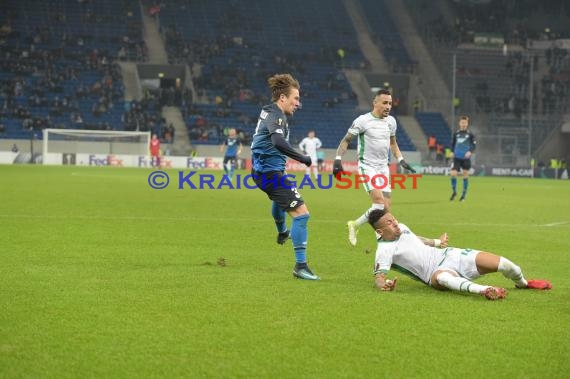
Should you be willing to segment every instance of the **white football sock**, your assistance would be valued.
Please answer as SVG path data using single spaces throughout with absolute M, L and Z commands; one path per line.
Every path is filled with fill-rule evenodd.
M 371 211 L 376 209 L 380 209 L 383 210 L 384 208 L 384 204 L 378 204 L 374 203 L 367 211 L 356 220 L 355 221 L 356 226 L 359 227 L 364 224 L 368 223 L 368 217 Z
M 498 272 L 501 272 L 506 278 L 511 280 L 515 282 L 515 286 L 521 288 L 527 288 L 527 282 L 522 273 L 522 271 L 519 266 L 516 265 L 512 262 L 506 258 L 500 257 L 498 268 Z
M 462 277 L 452 275 L 451 273 L 444 271 L 438 275 L 436 279 L 439 284 L 449 289 L 461 292 L 468 292 L 477 294 L 481 294 L 484 290 L 488 288 L 489 286 L 480 285 L 472 282 Z

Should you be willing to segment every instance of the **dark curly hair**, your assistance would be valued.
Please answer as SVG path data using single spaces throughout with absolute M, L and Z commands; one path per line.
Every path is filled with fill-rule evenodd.
M 373 229 L 376 229 L 375 226 L 379 219 L 383 217 L 388 211 L 384 209 L 374 209 L 369 213 L 368 220 Z

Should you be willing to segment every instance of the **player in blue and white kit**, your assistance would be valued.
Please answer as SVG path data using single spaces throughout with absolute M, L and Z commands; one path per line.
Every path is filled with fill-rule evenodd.
M 268 79 L 268 84 L 272 94 L 272 104 L 264 106 L 261 111 L 251 145 L 252 159 L 252 174 L 258 187 L 267 194 L 272 202 L 272 214 L 278 231 L 277 244 L 284 244 L 287 239 L 291 238 L 296 258 L 296 264 L 293 270 L 293 275 L 299 279 L 314 280 L 320 279 L 308 268 L 306 254 L 308 231 L 307 224 L 309 217 L 309 211 L 295 185 L 286 177 L 285 168 L 287 157 L 297 160 L 309 167 L 312 162 L 311 158 L 300 153 L 291 147 L 288 141 L 289 137 L 289 129 L 287 117 L 292 116 L 300 104 L 299 82 L 289 74 L 276 74 Z M 285 212 L 292 216 L 291 230 L 287 229 Z
M 231 179 L 233 175 L 237 161 L 237 156 L 241 153 L 242 145 L 237 134 L 235 128 L 228 129 L 228 135 L 225 141 L 220 147 L 220 151 L 223 152 L 226 147 L 223 163 L 224 170 L 226 174 Z
M 451 178 L 452 194 L 450 200 L 453 201 L 457 194 L 457 174 L 458 170 L 462 170 L 463 174 L 463 190 L 459 201 L 464 201 L 467 193 L 469 182 L 469 171 L 471 167 L 471 161 L 470 159 L 476 147 L 476 140 L 474 134 L 468 130 L 469 120 L 468 116 L 461 116 L 459 122 L 459 130 L 454 133 L 452 142 L 453 160 L 453 165 L 451 171 Z

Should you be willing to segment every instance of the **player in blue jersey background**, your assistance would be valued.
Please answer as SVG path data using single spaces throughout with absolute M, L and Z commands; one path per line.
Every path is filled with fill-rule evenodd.
M 233 176 L 234 171 L 237 163 L 237 156 L 241 153 L 242 145 L 240 140 L 234 128 L 228 129 L 228 135 L 225 141 L 220 147 L 220 151 L 222 152 L 226 149 L 224 156 L 223 165 L 225 173 L 229 176 L 230 180 Z
M 463 190 L 459 201 L 465 201 L 466 196 L 469 185 L 469 171 L 471 167 L 471 159 L 476 147 L 476 140 L 474 134 L 468 130 L 469 122 L 469 118 L 466 116 L 461 116 L 459 120 L 459 129 L 454 133 L 452 142 L 453 160 L 453 165 L 451 171 L 451 178 L 452 194 L 450 200 L 453 201 L 457 194 L 457 174 L 460 169 L 463 174 Z
M 285 168 L 287 157 L 297 160 L 309 167 L 312 162 L 311 158 L 300 153 L 290 146 L 289 139 L 289 132 L 288 119 L 300 107 L 300 84 L 289 74 L 276 74 L 268 79 L 268 83 L 272 97 L 272 104 L 264 106 L 261 111 L 251 145 L 252 159 L 252 174 L 257 185 L 272 201 L 272 213 L 278 233 L 277 238 L 277 244 L 283 244 L 291 237 L 296 259 L 293 275 L 298 278 L 308 280 L 316 280 L 320 279 L 309 268 L 306 257 L 309 211 L 295 185 L 286 178 Z M 287 229 L 286 220 L 286 212 L 292 217 L 291 229 Z

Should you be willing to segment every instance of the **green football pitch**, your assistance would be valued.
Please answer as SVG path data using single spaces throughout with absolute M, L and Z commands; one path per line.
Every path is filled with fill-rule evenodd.
M 400 275 L 397 291 L 383 294 L 373 288 L 374 235 L 370 228 L 361 229 L 357 248 L 348 246 L 345 221 L 358 217 L 370 204 L 363 189 L 301 189 L 310 212 L 308 254 L 310 266 L 323 280 L 314 282 L 293 279 L 294 256 L 290 241 L 283 247 L 275 243 L 276 233 L 267 196 L 258 190 L 177 189 L 177 170 L 166 170 L 172 179 L 167 189 L 153 190 L 148 185 L 148 169 L 15 166 L 0 166 L 0 378 L 200 378 L 204 377 L 269 378 L 448 378 L 567 378 L 570 371 L 569 347 L 570 305 L 569 289 L 570 181 L 472 177 L 467 202 L 449 202 L 450 189 L 448 177 L 426 176 L 418 180 L 417 189 L 393 190 L 393 214 L 420 235 L 434 238 L 447 231 L 452 246 L 480 249 L 503 255 L 520 265 L 527 278 L 550 279 L 554 288 L 550 291 L 517 290 L 500 273 L 483 277 L 477 282 L 509 288 L 507 300 L 492 302 L 475 295 L 437 291 Z

